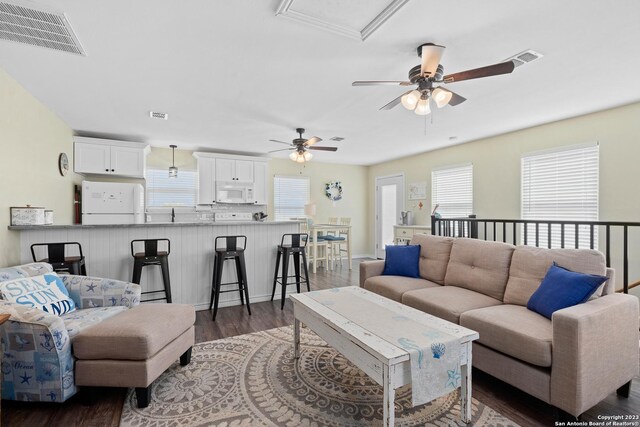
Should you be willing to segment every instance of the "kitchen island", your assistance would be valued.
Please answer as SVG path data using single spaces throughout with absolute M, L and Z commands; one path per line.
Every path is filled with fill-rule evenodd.
M 247 247 L 245 252 L 248 286 L 251 303 L 270 300 L 276 256 L 276 246 L 280 243 L 283 233 L 299 233 L 299 221 L 248 221 L 243 222 L 188 222 L 109 225 L 59 225 L 37 226 L 13 226 L 7 227 L 20 235 L 21 263 L 33 262 L 29 246 L 34 243 L 77 242 L 81 244 L 86 261 L 87 275 L 92 276 L 131 281 L 133 268 L 133 258 L 131 254 L 130 242 L 135 239 L 169 238 L 171 242 L 171 252 L 169 256 L 169 267 L 173 303 L 193 304 L 198 311 L 208 309 L 210 299 L 215 237 L 227 235 L 247 235 Z M 163 289 L 160 266 L 150 266 L 143 269 L 141 283 L 143 292 Z M 239 292 L 221 293 L 220 307 L 240 304 Z M 223 271 L 223 283 L 236 281 L 234 263 L 227 261 Z M 295 292 L 295 286 L 290 286 L 288 292 Z M 234 289 L 234 284 L 222 289 Z

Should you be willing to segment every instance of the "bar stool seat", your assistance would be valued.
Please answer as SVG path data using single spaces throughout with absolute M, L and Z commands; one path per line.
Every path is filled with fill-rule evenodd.
M 67 272 L 70 274 L 87 276 L 85 259 L 80 243 L 76 242 L 61 242 L 59 243 L 37 243 L 31 245 L 31 251 L 33 262 L 43 262 L 51 264 L 55 272 Z M 75 256 L 66 256 L 66 248 L 75 246 L 79 255 Z M 36 254 L 39 248 L 46 248 L 46 256 L 40 259 Z
M 293 234 L 283 234 L 280 245 L 277 246 L 277 254 L 271 301 L 274 300 L 277 283 L 281 284 L 282 289 L 281 300 L 281 311 L 284 307 L 286 296 L 286 287 L 294 282 L 288 283 L 288 278 L 294 278 L 298 293 L 300 293 L 300 287 L 302 283 L 306 283 L 308 292 L 310 289 L 306 252 L 306 245 L 309 238 L 308 233 L 297 233 Z M 290 256 L 293 256 L 294 262 L 295 275 L 288 274 Z M 304 280 L 301 280 L 300 269 L 300 263 L 301 257 L 305 275 Z M 280 277 L 278 274 L 281 258 L 282 260 L 282 272 Z
M 164 300 L 168 303 L 172 303 L 168 261 L 168 257 L 170 253 L 170 239 L 162 238 L 164 239 L 139 239 L 131 241 L 131 253 L 134 259 L 134 263 L 132 283 L 140 284 L 141 276 L 143 267 L 154 265 L 158 265 L 161 267 L 164 289 L 161 290 L 147 291 L 141 293 L 142 295 L 149 294 L 154 294 L 163 292 L 164 296 L 140 301 L 145 302 Z M 167 249 L 162 251 L 158 251 L 158 243 L 166 244 Z M 143 243 L 143 251 L 141 252 L 134 250 Z
M 214 265 L 212 277 L 212 289 L 209 310 L 213 309 L 212 318 L 214 322 L 216 318 L 221 293 L 230 292 L 234 292 L 234 289 L 221 290 L 221 286 L 237 284 L 242 305 L 246 304 L 249 316 L 251 315 L 245 259 L 244 254 L 246 247 L 247 240 L 246 236 L 240 235 L 234 236 L 217 236 L 214 243 Z M 228 260 L 235 261 L 237 281 L 233 282 L 222 283 L 222 277 L 224 262 Z M 224 247 L 219 244 L 223 239 L 225 243 Z M 238 244 L 241 240 L 241 245 Z

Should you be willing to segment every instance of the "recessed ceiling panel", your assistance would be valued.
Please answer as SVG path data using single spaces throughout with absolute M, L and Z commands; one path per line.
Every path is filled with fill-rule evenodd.
M 283 0 L 277 10 L 277 15 L 302 22 L 330 32 L 363 41 L 368 37 L 388 19 L 400 9 L 409 0 Z

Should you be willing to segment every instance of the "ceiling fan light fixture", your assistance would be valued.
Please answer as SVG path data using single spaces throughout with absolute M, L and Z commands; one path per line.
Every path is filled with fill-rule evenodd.
M 440 88 L 436 88 L 432 93 L 432 96 L 438 108 L 442 108 L 443 107 L 449 103 L 453 95 L 453 93 L 449 91 L 444 90 Z
M 418 102 L 414 111 L 415 114 L 420 115 L 427 115 L 431 112 L 430 109 L 429 105 L 428 98 L 424 97 L 418 101 Z
M 311 160 L 313 156 L 309 151 L 305 151 L 303 154 L 303 157 L 305 161 L 309 161 Z
M 289 157 L 292 161 L 296 161 L 296 160 L 298 156 L 298 155 L 297 151 L 294 151 L 290 153 Z
M 301 153 L 297 153 L 297 157 L 295 161 L 298 163 L 303 163 L 305 162 L 305 158 L 303 154 Z
M 421 94 L 418 90 L 414 90 L 406 94 L 401 97 L 401 102 L 404 107 L 409 110 L 413 110 L 415 109 L 418 102 L 420 100 Z

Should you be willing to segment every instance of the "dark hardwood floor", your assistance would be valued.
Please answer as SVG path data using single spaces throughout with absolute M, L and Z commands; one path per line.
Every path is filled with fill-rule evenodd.
M 63 404 L 2 401 L 2 426 L 26 426 L 30 427 L 45 426 L 118 426 L 126 390 L 103 388 L 98 391 L 96 401 L 90 406 L 83 406 L 82 391 Z M 248 315 L 245 307 L 239 306 L 220 309 L 216 321 L 212 322 L 210 313 L 206 311 L 198 311 L 196 319 L 196 342 L 202 342 L 289 325 L 293 323 L 292 305 L 288 300 L 283 311 L 279 310 L 280 301 L 251 304 L 252 316 Z M 473 396 L 482 402 L 523 426 L 554 426 L 556 419 L 554 409 L 545 403 L 474 368 L 473 375 Z M 617 397 L 614 393 L 582 416 L 583 421 L 598 421 L 598 415 L 640 415 L 640 378 L 633 381 L 629 399 Z M 353 270 L 349 271 L 346 266 L 329 272 L 319 269 L 316 275 L 311 274 L 312 290 L 358 284 L 358 264 L 361 260 L 354 260 Z

